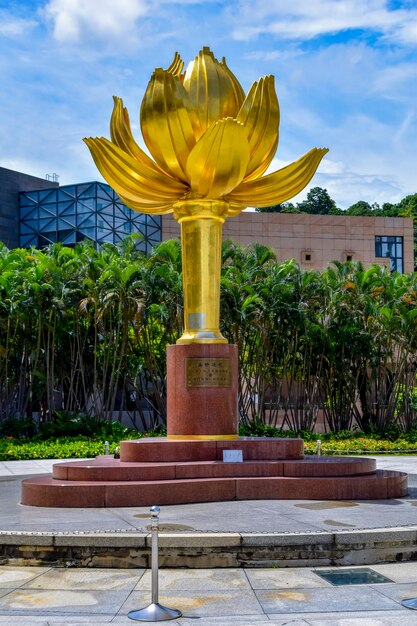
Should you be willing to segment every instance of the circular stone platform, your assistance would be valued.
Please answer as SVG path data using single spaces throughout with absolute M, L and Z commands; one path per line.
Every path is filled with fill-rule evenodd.
M 78 508 L 150 506 L 155 502 L 162 505 L 238 500 L 290 500 L 298 499 L 321 500 L 378 499 L 398 498 L 407 495 L 407 477 L 405 473 L 376 469 L 375 460 L 352 457 L 303 457 L 303 443 L 302 439 L 240 438 L 234 441 L 219 441 L 173 440 L 161 438 L 146 438 L 136 441 L 121 442 L 121 458 L 117 460 L 110 456 L 99 457 L 95 460 L 56 464 L 50 477 L 31 478 L 22 482 L 22 504 L 32 506 Z M 243 462 L 223 462 L 224 450 L 242 451 Z

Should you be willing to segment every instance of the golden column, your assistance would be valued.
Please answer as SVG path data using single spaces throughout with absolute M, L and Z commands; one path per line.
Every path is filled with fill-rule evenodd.
M 190 343 L 227 343 L 226 339 L 221 335 L 219 326 L 221 254 L 222 232 L 222 225 L 227 215 L 228 206 L 226 202 L 218 200 L 189 200 L 176 203 L 174 207 L 174 216 L 181 226 L 182 257 L 184 295 L 184 333 L 177 343 L 183 344 Z
M 300 192 L 310 181 L 327 149 L 313 149 L 291 164 L 273 173 L 263 176 L 275 154 L 278 143 L 279 111 L 273 76 L 263 77 L 254 83 L 246 96 L 238 80 L 227 66 L 224 57 L 220 63 L 205 46 L 183 72 L 184 64 L 177 53 L 169 69 L 156 69 L 149 83 L 141 105 L 140 120 L 143 137 L 152 159 L 143 151 L 133 138 L 128 114 L 120 98 L 114 98 L 114 107 L 110 125 L 111 141 L 104 138 L 85 139 L 100 172 L 127 206 L 142 213 L 163 214 L 172 212 L 181 226 L 184 302 L 184 332 L 177 344 L 204 344 L 227 343 L 219 328 L 220 277 L 222 224 L 226 218 L 236 216 L 247 206 L 264 207 L 284 202 Z

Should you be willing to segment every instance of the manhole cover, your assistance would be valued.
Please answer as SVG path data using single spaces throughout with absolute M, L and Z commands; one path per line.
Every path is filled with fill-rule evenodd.
M 315 571 L 316 574 L 335 586 L 368 584 L 387 583 L 393 582 L 392 580 L 369 568 L 357 568 L 353 569 L 346 569 L 341 571 L 327 570 Z

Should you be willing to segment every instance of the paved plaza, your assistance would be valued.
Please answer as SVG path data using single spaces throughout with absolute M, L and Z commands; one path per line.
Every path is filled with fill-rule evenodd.
M 237 626 L 274 624 L 344 626 L 417 625 L 417 612 L 401 606 L 402 599 L 417 597 L 417 562 L 409 561 L 401 563 L 369 563 L 365 566 L 389 579 L 384 582 L 335 586 L 318 575 L 322 570 L 343 571 L 362 567 L 271 567 L 192 569 L 169 568 L 160 570 L 160 602 L 183 612 L 183 618 L 169 622 L 181 626 Z M 173 529 L 187 537 L 194 533 L 267 533 L 287 532 L 352 533 L 364 528 L 374 533 L 381 529 L 417 529 L 417 457 L 378 457 L 378 468 L 409 472 L 409 497 L 390 501 L 323 502 L 315 501 L 260 501 L 212 503 L 161 507 L 161 537 Z M 67 567 L 24 567 L 5 562 L 0 567 L 0 624 L 46 626 L 93 624 L 135 624 L 126 614 L 149 604 L 151 597 L 151 575 L 148 569 L 77 568 Z M 49 472 L 53 460 L 0 463 L 0 530 L 4 533 L 44 532 L 53 533 L 102 531 L 106 533 L 145 532 L 149 524 L 148 509 L 46 509 L 21 506 L 18 501 L 21 477 Z
M 309 626 L 355 626 L 361 624 L 367 626 L 405 626 L 417 624 L 417 612 L 401 607 L 401 599 L 417 596 L 417 575 L 415 562 L 372 566 L 373 570 L 389 578 L 392 582 L 378 584 L 335 587 L 318 576 L 319 569 L 304 568 L 262 569 L 160 570 L 160 602 L 168 607 L 180 609 L 184 617 L 170 622 L 179 626 L 273 625 Z M 1 567 L 0 572 L 0 624 L 14 624 L 44 626 L 79 625 L 89 623 L 98 626 L 109 623 L 126 626 L 136 623 L 127 617 L 127 613 L 147 605 L 150 601 L 151 578 L 149 570 L 67 569 Z

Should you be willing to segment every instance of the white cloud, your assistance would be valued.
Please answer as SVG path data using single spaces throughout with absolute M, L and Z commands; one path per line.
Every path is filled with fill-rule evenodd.
M 268 33 L 284 39 L 304 40 L 327 34 L 333 34 L 354 29 L 369 30 L 403 44 L 416 44 L 416 28 L 417 12 L 416 8 L 389 10 L 386 0 L 328 0 L 271 0 L 267 3 L 263 0 L 242 0 L 234 9 L 239 11 L 235 16 L 235 21 L 238 25 L 233 29 L 232 34 L 236 39 L 245 40 L 252 39 L 263 33 Z
M 308 192 L 313 187 L 319 186 L 326 189 L 334 200 L 339 208 L 346 209 L 359 200 L 363 200 L 372 204 L 376 202 L 381 205 L 386 201 L 396 202 L 403 198 L 405 194 L 395 176 L 385 174 L 381 172 L 377 173 L 372 173 L 373 164 L 371 162 L 368 169 L 369 173 L 365 173 L 361 170 L 352 169 L 349 164 L 341 160 L 335 161 L 327 154 L 319 165 L 318 170 L 311 181 L 303 191 L 289 200 L 294 204 L 305 200 Z M 289 163 L 275 158 L 267 173 L 283 167 Z
M 26 19 L 14 16 L 5 11 L 0 10 L 0 36 L 8 37 L 12 38 L 19 37 L 29 30 L 33 28 L 37 25 L 37 21 L 30 19 Z
M 389 199 L 390 202 L 399 202 L 405 195 L 395 179 L 396 178 L 374 174 L 364 174 L 346 169 L 343 173 L 336 175 L 329 175 L 319 172 L 314 179 L 314 185 L 322 187 L 327 189 L 330 195 L 336 202 L 339 208 L 345 209 L 360 200 L 363 200 L 372 204 L 376 202 L 381 205 Z
M 137 19 L 147 14 L 148 10 L 147 0 L 50 0 L 44 10 L 44 15 L 52 23 L 54 37 L 61 42 L 76 42 L 85 37 L 90 36 L 120 41 L 126 38 L 132 39 Z
M 402 56 L 401 52 L 396 51 L 390 54 L 383 48 L 371 48 L 363 42 L 351 42 L 330 45 L 316 50 L 300 53 L 293 57 L 289 56 L 279 65 L 281 75 L 285 70 L 285 82 L 296 92 L 328 94 L 329 98 L 339 97 L 343 94 L 355 100 L 346 102 L 344 108 L 349 107 L 360 101 L 364 101 L 369 98 L 382 98 L 388 101 L 415 102 L 416 65 Z
M 250 52 L 245 53 L 244 58 L 250 60 L 261 61 L 267 63 L 271 61 L 277 61 L 283 63 L 287 61 L 303 55 L 305 54 L 301 49 L 293 45 L 288 45 L 285 50 L 272 50 L 256 49 Z
M 416 89 L 417 71 L 415 63 L 409 63 L 404 62 L 390 67 L 386 66 L 379 72 L 372 77 L 373 87 L 375 91 L 381 93 L 385 98 L 394 100 L 415 98 L 417 92 Z

